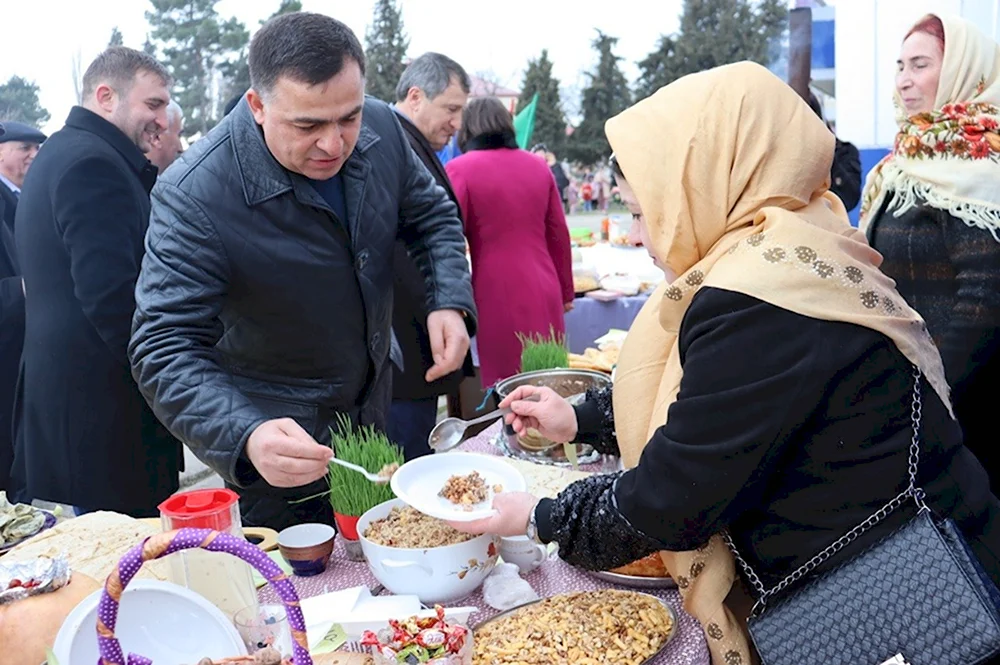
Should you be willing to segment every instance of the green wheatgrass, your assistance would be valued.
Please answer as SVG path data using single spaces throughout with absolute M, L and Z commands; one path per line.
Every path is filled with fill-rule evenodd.
M 543 370 L 569 367 L 568 352 L 565 336 L 555 333 L 554 329 L 550 329 L 550 333 L 547 337 L 540 334 L 528 335 L 518 333 L 518 338 L 522 343 L 521 366 L 521 373 Z
M 362 467 L 371 473 L 378 474 L 386 465 L 393 464 L 403 465 L 404 459 L 401 449 L 390 441 L 387 436 L 370 425 L 354 428 L 349 418 L 339 414 L 336 429 L 331 428 L 333 447 L 336 457 Z M 357 472 L 331 462 L 328 475 L 330 489 L 329 500 L 334 511 L 345 516 L 358 517 L 373 507 L 395 498 L 389 484 L 376 484 Z

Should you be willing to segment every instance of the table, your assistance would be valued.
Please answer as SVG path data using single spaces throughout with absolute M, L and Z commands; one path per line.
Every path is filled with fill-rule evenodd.
M 586 296 L 574 298 L 574 309 L 565 315 L 566 336 L 569 349 L 572 353 L 581 354 L 589 347 L 596 347 L 594 341 L 604 335 L 611 329 L 628 330 L 641 309 L 648 299 L 648 293 L 632 296 L 626 296 L 607 302 L 602 302 Z
M 680 595 L 676 590 L 665 589 L 649 591 L 663 599 L 672 607 L 678 620 L 677 631 L 672 641 L 663 652 L 651 662 L 656 665 L 710 665 L 710 658 L 703 631 L 695 619 L 683 611 Z M 292 577 L 293 583 L 301 598 L 307 598 L 330 592 L 363 585 L 372 588 L 378 583 L 366 564 L 348 561 L 341 538 L 337 538 L 334 552 L 327 571 L 320 575 L 309 578 Z M 576 591 L 589 591 L 615 587 L 565 563 L 553 553 L 538 569 L 523 577 L 541 597 Z M 491 454 L 500 454 L 491 442 L 500 425 L 494 425 L 461 446 L 466 450 Z M 498 611 L 485 604 L 482 594 L 480 590 L 458 604 L 475 606 L 481 609 L 470 617 L 470 624 L 474 626 L 496 615 Z M 279 602 L 275 593 L 267 586 L 258 591 L 262 604 Z M 360 651 L 358 644 L 350 643 L 343 649 L 350 651 Z

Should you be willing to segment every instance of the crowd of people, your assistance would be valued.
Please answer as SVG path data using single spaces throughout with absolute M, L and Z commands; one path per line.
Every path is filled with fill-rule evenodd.
M 20 499 L 42 499 L 148 517 L 176 487 L 183 443 L 239 493 L 244 524 L 282 528 L 300 522 L 333 521 L 322 487 L 331 455 L 329 426 L 337 414 L 386 430 L 410 458 L 424 454 L 439 400 L 471 373 L 470 337 L 476 335 L 484 384 L 517 372 L 517 334 L 558 332 L 574 298 L 566 214 L 573 185 L 555 158 L 518 150 L 510 114 L 495 98 L 469 100 L 469 78 L 457 62 L 432 52 L 410 62 L 391 106 L 365 96 L 365 55 L 354 33 L 333 18 L 302 12 L 272 18 L 252 39 L 249 55 L 252 86 L 217 127 L 178 156 L 182 112 L 170 101 L 170 74 L 150 56 L 120 46 L 108 49 L 86 70 L 83 102 L 51 138 L 11 122 L 0 137 L 0 191 L 3 214 L 3 379 L 17 380 L 0 417 L 0 480 Z M 564 561 L 604 571 L 658 552 L 705 631 L 714 664 L 754 663 L 734 551 L 755 574 L 750 596 L 775 585 L 907 489 L 914 440 L 920 452 L 915 476 L 932 511 L 955 522 L 989 583 L 1000 584 L 1000 456 L 992 449 L 987 400 L 995 371 L 1000 317 L 1000 46 L 967 21 L 933 14 L 917 22 L 901 46 L 896 84 L 900 131 L 894 148 L 861 185 L 856 151 L 836 139 L 818 109 L 761 66 L 739 63 L 684 77 L 607 121 L 610 177 L 590 173 L 579 188 L 613 186 L 633 217 L 629 241 L 646 249 L 665 277 L 627 334 L 612 388 L 592 392 L 576 407 L 546 388 L 521 387 L 503 401 L 515 432 L 533 428 L 554 442 L 582 441 L 621 458 L 625 470 L 578 481 L 551 500 L 516 492 L 496 495 L 495 517 L 455 528 L 557 542 Z M 904 511 L 891 514 L 820 566 L 818 574 L 856 556 L 906 522 Z M 457 134 L 462 155 L 443 166 L 435 154 Z M 846 210 L 862 198 L 862 230 L 851 227 Z

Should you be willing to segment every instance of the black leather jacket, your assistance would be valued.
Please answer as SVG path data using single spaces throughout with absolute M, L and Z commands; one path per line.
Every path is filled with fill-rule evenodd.
M 205 462 L 241 493 L 245 522 L 280 528 L 293 521 L 287 501 L 323 492 L 323 484 L 283 491 L 265 484 L 242 453 L 250 433 L 268 418 L 293 417 L 320 442 L 330 442 L 329 427 L 337 413 L 346 413 L 356 422 L 383 427 L 390 397 L 390 354 L 394 242 L 398 236 L 405 240 L 425 279 L 429 310 L 454 309 L 466 312 L 471 335 L 475 332 L 474 302 L 458 210 L 413 153 L 392 109 L 370 97 L 365 104 L 358 144 L 342 169 L 348 220 L 340 220 L 305 177 L 286 171 L 271 155 L 245 101 L 165 172 L 154 189 L 145 257 L 136 291 L 137 306 L 129 352 L 135 379 L 158 417 Z

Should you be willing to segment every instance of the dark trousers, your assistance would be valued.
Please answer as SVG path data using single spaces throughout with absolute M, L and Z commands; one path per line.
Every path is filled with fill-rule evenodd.
M 428 443 L 430 433 L 436 423 L 438 398 L 434 397 L 416 400 L 393 400 L 391 404 L 387 429 L 389 438 L 403 449 L 405 460 L 411 460 L 431 453 Z

